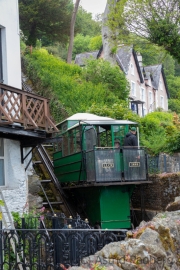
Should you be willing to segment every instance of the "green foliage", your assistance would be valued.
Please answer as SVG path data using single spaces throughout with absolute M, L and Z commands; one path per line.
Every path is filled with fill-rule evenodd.
M 20 25 L 21 29 L 26 37 L 27 36 L 26 44 L 35 46 L 37 39 L 52 41 L 67 41 L 69 34 L 70 25 L 72 9 L 73 9 L 73 5 L 71 0 L 20 0 L 19 3 Z
M 170 95 L 172 99 L 179 99 L 180 97 L 180 77 L 170 76 L 168 76 L 167 78 L 169 93 L 170 91 Z
M 173 114 L 168 112 L 154 112 L 147 115 L 143 118 L 141 118 L 141 135 L 140 139 L 143 146 L 147 147 L 147 148 L 151 154 L 157 154 L 160 152 L 172 152 L 176 149 L 180 149 L 180 143 L 179 145 L 177 144 L 173 146 L 174 138 L 175 135 L 177 130 L 176 126 L 173 122 Z
M 164 48 L 167 51 L 175 58 L 180 62 L 180 53 L 179 49 L 180 43 L 179 27 L 180 17 L 179 1 L 173 0 L 171 1 L 167 0 L 163 1 L 159 0 L 125 0 L 119 1 L 114 5 L 114 1 L 110 0 L 111 7 L 111 11 L 109 15 L 109 25 L 116 37 L 118 31 L 118 38 L 121 42 L 125 44 L 129 42 L 134 45 L 133 37 L 137 36 L 142 38 L 145 40 Z
M 86 112 L 93 104 L 97 104 L 98 106 L 102 106 L 106 105 L 110 107 L 115 103 L 117 103 L 120 98 L 125 101 L 128 95 L 129 87 L 124 75 L 119 69 L 120 68 L 112 67 L 107 61 L 89 61 L 86 68 L 83 69 L 76 65 L 66 63 L 50 54 L 44 49 L 39 50 L 34 50 L 32 54 L 28 54 L 24 56 L 24 67 L 28 76 L 33 82 L 34 86 L 36 86 L 38 90 L 37 94 L 41 94 L 51 98 L 50 104 L 51 106 L 51 112 L 54 118 L 57 122 L 61 121 L 65 116 L 62 112 L 62 110 L 57 111 L 57 104 L 68 113 L 66 115 L 71 115 L 77 112 Z M 96 68 L 96 73 L 94 76 L 94 69 Z
M 180 100 L 178 99 L 170 99 L 168 102 L 169 109 L 173 112 L 177 112 L 176 113 L 180 114 Z
M 94 104 L 89 108 L 88 112 L 91 113 L 96 114 L 100 116 L 107 116 L 116 119 L 122 120 L 122 119 L 134 121 L 140 124 L 140 117 L 136 114 L 133 113 L 128 107 L 128 105 L 126 101 L 121 100 L 120 99 L 118 103 L 114 103 L 111 107 L 106 105 L 100 106 L 97 105 L 99 104 Z
M 83 77 L 84 77 L 86 81 L 90 81 L 96 85 L 99 83 L 103 84 L 120 99 L 124 100 L 128 98 L 129 92 L 129 85 L 126 79 L 124 74 L 120 69 L 118 66 L 112 66 L 109 62 L 102 59 L 99 59 L 99 61 L 89 60 L 88 59 L 86 67 L 83 70 Z
M 93 37 L 101 34 L 101 22 L 92 18 L 92 14 L 88 12 L 85 10 L 80 6 L 77 13 L 75 28 L 75 33 L 80 33 L 84 36 L 88 36 L 86 35 Z
M 76 55 L 77 54 L 90 51 L 90 47 L 89 46 L 91 39 L 91 37 L 87 35 L 88 36 L 84 36 L 81 34 L 77 34 L 74 39 L 73 52 L 73 54 L 72 58 L 74 59 Z
M 94 36 L 96 37 L 91 38 L 90 42 L 89 47 L 91 51 L 99 50 L 101 48 L 102 44 L 102 36 L 100 35 L 98 36 Z

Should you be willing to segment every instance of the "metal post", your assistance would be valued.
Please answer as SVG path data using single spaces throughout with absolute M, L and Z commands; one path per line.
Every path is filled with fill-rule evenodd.
M 141 213 L 142 219 L 143 221 L 145 216 L 145 212 L 144 197 L 144 187 L 142 184 L 140 189 L 141 195 Z

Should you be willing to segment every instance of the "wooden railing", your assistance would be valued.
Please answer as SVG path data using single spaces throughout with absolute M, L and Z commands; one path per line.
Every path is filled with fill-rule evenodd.
M 50 118 L 48 99 L 42 97 L 19 89 L 8 86 L 4 84 L 0 84 L 0 125 L 8 125 L 18 123 L 26 129 L 37 130 L 43 130 L 49 133 L 58 132 L 58 130 L 55 125 Z

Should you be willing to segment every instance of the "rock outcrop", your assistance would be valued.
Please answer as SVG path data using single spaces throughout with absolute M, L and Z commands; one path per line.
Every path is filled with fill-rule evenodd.
M 153 269 L 170 270 L 168 269 L 176 270 L 180 269 L 180 210 L 177 211 L 160 213 L 153 218 L 151 222 L 141 222 L 140 226 L 134 230 L 127 233 L 127 237 L 124 241 L 111 243 L 105 246 L 102 250 L 98 251 L 95 255 L 84 258 L 83 259 L 79 268 L 75 267 L 69 268 L 72 270 L 92 269 L 99 270 L 118 270 L 122 269 L 127 270 L 148 270 Z

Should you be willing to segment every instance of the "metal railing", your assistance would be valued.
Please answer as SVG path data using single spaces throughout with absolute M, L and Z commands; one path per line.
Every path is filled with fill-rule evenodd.
M 46 98 L 18 89 L 0 83 L 0 125 L 17 124 L 21 125 L 26 129 L 37 129 L 44 130 L 50 133 L 55 132 L 59 132 L 55 125 L 52 121 L 50 117 L 49 108 L 49 102 Z
M 0 269 L 12 270 L 21 269 L 46 269 L 50 270 L 57 269 L 62 269 L 62 265 L 66 267 L 71 266 L 78 266 L 84 257 L 92 255 L 103 248 L 107 243 L 124 240 L 127 230 L 99 230 L 91 229 L 87 223 L 79 218 L 75 219 L 67 219 L 62 216 L 60 217 L 54 217 L 50 218 L 52 222 L 51 225 L 54 226 L 50 229 L 44 228 L 39 221 L 39 227 L 33 229 L 23 228 L 28 226 L 27 220 L 23 219 L 21 229 L 11 230 L 2 229 L 2 224 L 0 221 Z M 11 242 L 12 240 L 14 244 L 14 250 L 12 253 Z M 63 228 L 59 229 L 60 224 L 64 224 Z

